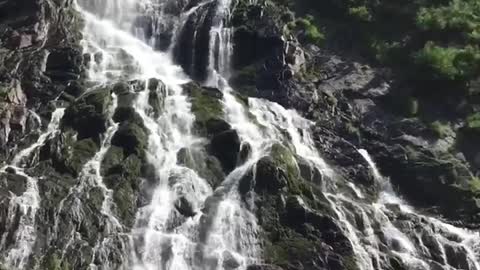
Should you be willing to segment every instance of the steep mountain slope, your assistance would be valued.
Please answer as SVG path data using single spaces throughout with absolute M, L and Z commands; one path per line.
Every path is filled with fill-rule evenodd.
M 307 269 L 387 269 L 480 270 L 480 183 L 477 177 L 476 117 L 450 116 L 451 128 L 440 124 L 448 113 L 432 114 L 440 107 L 406 90 L 419 87 L 418 81 L 406 80 L 406 70 L 370 59 L 355 49 L 348 51 L 331 31 L 332 25 L 344 25 L 348 18 L 328 15 L 328 10 L 363 16 L 370 23 L 381 23 L 377 12 L 384 6 L 358 3 L 344 8 L 343 1 L 317 1 L 223 0 L 77 0 L 7 0 L 0 3 L 0 146 L 0 269 L 245 269 L 252 270 Z M 306 7 L 315 11 L 312 17 L 305 14 Z M 411 113 L 420 103 L 423 111 Z

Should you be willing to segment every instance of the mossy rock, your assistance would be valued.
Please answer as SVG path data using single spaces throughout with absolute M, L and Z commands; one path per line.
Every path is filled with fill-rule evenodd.
M 114 188 L 113 199 L 115 203 L 118 215 L 125 225 L 129 226 L 133 225 L 135 218 L 137 202 L 137 192 L 134 184 L 132 187 L 133 181 L 137 180 L 129 177 L 126 178 L 120 175 L 112 175 L 108 178 L 116 178 L 116 183 Z
M 257 66 L 254 64 L 243 67 L 240 70 L 233 74 L 229 81 L 230 84 L 239 92 L 245 95 L 250 96 L 255 96 L 257 93 L 256 82 L 257 84 L 257 72 L 258 74 Z M 248 102 L 244 103 L 248 105 Z
M 143 125 L 143 121 L 140 115 L 136 112 L 134 108 L 130 107 L 118 107 L 115 111 L 113 116 L 113 120 L 116 122 L 123 122 L 127 121 Z
M 77 131 L 79 139 L 88 138 L 97 138 L 101 133 L 105 132 L 107 127 L 108 109 L 112 101 L 111 92 L 108 88 L 99 88 L 83 96 L 68 107 L 62 120 L 63 127 L 70 127 Z
M 120 147 L 124 149 L 126 155 L 134 154 L 138 156 L 143 157 L 144 155 L 144 151 L 148 144 L 148 136 L 146 132 L 143 127 L 135 123 L 129 122 L 123 122 L 119 128 L 112 138 L 112 145 Z
M 107 175 L 119 172 L 115 169 L 117 169 L 122 163 L 124 159 L 124 153 L 123 148 L 113 145 L 107 150 L 107 151 L 102 161 L 101 167 L 101 171 L 102 175 Z
M 294 155 L 289 148 L 277 143 L 273 145 L 270 151 L 270 156 L 273 158 L 275 166 L 281 169 L 286 175 L 287 185 L 289 189 L 292 194 L 301 194 L 304 187 L 303 179 L 301 179 L 299 167 L 298 166 Z
M 221 92 L 217 89 L 203 88 L 198 85 L 194 83 L 190 83 L 183 86 L 184 90 L 188 93 L 192 105 L 191 110 L 195 117 L 195 124 L 198 129 L 200 133 L 206 134 L 207 132 L 206 128 L 208 120 L 215 119 L 221 119 L 224 115 L 222 102 L 221 101 L 223 96 Z
M 102 205 L 105 198 L 103 194 L 103 190 L 99 187 L 94 187 L 88 191 L 88 198 L 89 204 L 91 204 L 92 205 L 94 209 L 102 209 Z
M 43 258 L 42 263 L 42 269 L 49 270 L 68 270 L 72 269 L 69 264 L 66 260 L 60 261 L 60 256 L 55 253 L 50 253 Z M 2 269 L 1 266 L 0 269 Z
M 315 248 L 315 243 L 299 235 L 294 234 L 294 235 L 284 238 L 272 243 L 267 243 L 264 250 L 265 256 L 267 263 L 270 263 L 281 266 L 286 266 L 297 261 L 304 262 L 302 261 L 308 260 L 315 256 L 317 252 Z
M 208 154 L 204 149 L 198 148 L 182 148 L 177 154 L 178 164 L 186 167 L 196 171 L 198 175 L 207 181 L 214 188 L 221 184 L 221 183 L 225 177 L 220 161 L 215 157 Z
M 156 79 L 150 79 L 148 83 L 149 92 L 148 101 L 149 104 L 152 108 L 154 113 L 154 117 L 157 118 L 159 117 L 161 112 L 163 111 L 164 107 L 165 98 L 168 91 L 164 83 Z
M 54 166 L 58 171 L 63 172 L 67 172 L 75 176 L 79 175 L 85 163 L 89 161 L 95 154 L 99 150 L 98 145 L 94 142 L 92 138 L 84 139 L 77 141 L 68 140 L 67 136 L 67 140 L 58 142 L 59 143 L 64 143 L 60 146 L 62 147 L 59 151 L 54 153 L 50 156 L 53 160 Z

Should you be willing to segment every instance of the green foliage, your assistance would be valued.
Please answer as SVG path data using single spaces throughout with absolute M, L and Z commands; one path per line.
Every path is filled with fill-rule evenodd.
M 449 80 L 461 80 L 459 81 L 470 79 L 480 71 L 480 52 L 478 47 L 470 47 L 462 48 L 437 46 L 432 42 L 427 42 L 424 48 L 414 55 L 414 60 L 417 65 L 429 72 L 434 79 Z
M 372 20 L 372 16 L 366 6 L 360 6 L 358 7 L 352 7 L 348 9 L 348 14 L 354 18 L 354 19 L 365 22 L 368 22 Z
M 71 269 L 67 262 L 62 262 L 57 254 L 53 253 L 46 256 L 43 260 L 42 269 L 49 270 L 67 270 Z
M 464 37 L 476 39 L 478 36 L 480 29 L 480 2 L 476 0 L 453 0 L 448 2 L 450 3 L 444 6 L 426 7 L 421 8 L 416 17 L 416 22 L 419 28 L 423 30 L 434 31 L 456 31 Z
M 449 125 L 448 124 L 444 124 L 439 121 L 435 121 L 430 124 L 430 129 L 434 132 L 437 137 L 441 138 L 445 138 L 448 134 L 452 132 L 452 131 Z
M 478 194 L 480 195 L 480 178 L 476 177 L 473 177 L 469 183 L 470 189 L 473 193 Z
M 300 236 L 294 235 L 296 236 L 286 237 L 274 243 L 268 243 L 265 248 L 265 257 L 269 259 L 271 264 L 272 263 L 279 265 L 287 265 L 291 262 L 299 258 L 307 258 L 311 256 L 313 245 L 309 240 Z
M 470 129 L 480 129 L 480 113 L 476 113 L 467 117 L 467 127 Z
M 304 42 L 321 46 L 325 40 L 325 35 L 318 28 L 315 22 L 315 18 L 309 14 L 304 18 L 297 19 L 295 22 L 288 23 L 287 28 L 297 32 L 299 31 L 303 33 L 304 37 Z

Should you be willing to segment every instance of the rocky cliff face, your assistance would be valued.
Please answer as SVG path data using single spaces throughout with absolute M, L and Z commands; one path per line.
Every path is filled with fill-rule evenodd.
M 297 18 L 284 4 L 270 1 L 132 1 L 8 0 L 0 3 L 0 162 L 0 269 L 349 269 L 455 269 L 480 270 L 480 182 L 476 176 L 476 150 L 467 143 L 476 136 L 475 128 L 464 126 L 468 138 L 460 141 L 452 130 L 435 130 L 420 119 L 399 114 L 395 109 L 398 95 L 406 86 L 388 69 L 370 66 L 364 60 L 311 44 L 303 29 L 288 27 Z

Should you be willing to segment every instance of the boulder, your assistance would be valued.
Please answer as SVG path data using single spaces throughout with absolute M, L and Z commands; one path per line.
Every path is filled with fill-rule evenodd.
M 124 149 L 126 155 L 135 154 L 139 156 L 144 156 L 144 150 L 147 146 L 148 142 L 148 136 L 145 131 L 142 127 L 134 123 L 130 122 L 123 122 L 114 135 L 111 144 L 120 147 Z
M 209 149 L 211 153 L 219 159 L 225 172 L 229 172 L 233 170 L 236 166 L 238 161 L 238 156 L 240 149 L 240 139 L 237 132 L 234 130 L 228 130 L 214 136 L 211 141 Z
M 96 138 L 106 131 L 108 120 L 108 109 L 112 102 L 111 91 L 107 88 L 98 88 L 81 97 L 72 104 L 65 110 L 65 114 L 62 120 L 62 127 L 70 127 L 78 132 L 78 139 L 89 138 Z
M 195 216 L 196 212 L 194 210 L 192 205 L 185 196 L 181 196 L 174 202 L 175 207 L 179 213 L 186 217 L 191 217 Z

